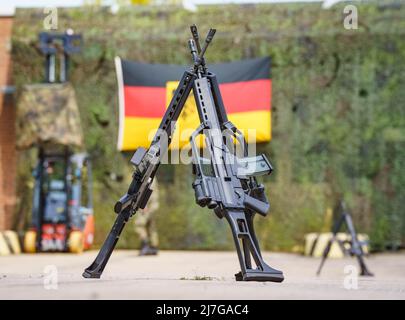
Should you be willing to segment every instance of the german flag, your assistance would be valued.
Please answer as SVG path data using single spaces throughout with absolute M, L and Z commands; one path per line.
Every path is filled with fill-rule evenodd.
M 129 61 L 116 57 L 115 61 L 118 84 L 119 98 L 119 123 L 118 150 L 133 150 L 139 147 L 148 147 L 157 129 L 176 88 L 179 80 L 186 68 L 180 65 L 150 64 Z M 271 95 L 270 58 L 266 57 L 226 63 L 213 64 L 208 67 L 210 71 L 217 75 L 220 89 L 229 120 L 233 122 L 246 136 L 248 142 L 266 142 L 271 140 Z M 188 144 L 190 135 L 200 124 L 192 93 L 189 98 L 176 125 L 176 131 L 170 148 L 181 148 Z

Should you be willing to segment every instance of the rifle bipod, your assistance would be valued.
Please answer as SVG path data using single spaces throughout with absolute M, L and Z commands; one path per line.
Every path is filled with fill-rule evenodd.
M 368 269 L 365 263 L 364 258 L 364 253 L 362 247 L 363 243 L 359 241 L 350 213 L 346 209 L 345 203 L 342 200 L 340 203 L 341 215 L 336 222 L 333 228 L 332 233 L 332 237 L 328 242 L 323 252 L 322 259 L 317 271 L 317 275 L 320 275 L 321 271 L 326 260 L 328 256 L 333 243 L 336 241 L 342 251 L 345 255 L 356 256 L 360 269 L 360 276 L 375 276 Z M 344 242 L 337 239 L 337 234 L 341 228 L 343 224 L 346 224 L 347 229 L 350 235 L 350 241 L 346 241 Z M 351 248 L 348 249 L 346 248 L 346 244 Z
M 207 71 L 204 55 L 215 33 L 215 29 L 210 29 L 203 46 L 200 46 L 197 28 L 192 25 L 191 30 L 193 38 L 188 41 L 194 64 L 191 70 L 184 73 L 149 149 L 138 148 L 130 161 L 135 167 L 132 182 L 126 194 L 116 203 L 114 210 L 118 215 L 112 229 L 95 260 L 82 275 L 87 278 L 100 278 L 127 220 L 140 209 L 144 209 L 152 192 L 150 187 L 160 164 L 161 159 L 165 154 L 171 142 L 177 120 L 192 89 L 201 124 L 190 138 L 193 160 L 193 172 L 196 177 L 193 186 L 197 205 L 212 209 L 219 218 L 226 218 L 231 228 L 240 264 L 241 271 L 235 275 L 237 281 L 266 281 L 281 282 L 284 278 L 282 272 L 269 267 L 263 260 L 253 226 L 253 219 L 256 213 L 266 216 L 270 206 L 264 192 L 264 187 L 256 181 L 256 176 L 270 174 L 272 170 L 271 164 L 264 155 L 248 157 L 247 144 L 241 132 L 228 120 L 216 77 L 215 75 Z M 197 141 L 201 134 L 204 138 L 208 157 L 201 156 Z M 236 144 L 242 147 L 243 157 L 236 156 Z

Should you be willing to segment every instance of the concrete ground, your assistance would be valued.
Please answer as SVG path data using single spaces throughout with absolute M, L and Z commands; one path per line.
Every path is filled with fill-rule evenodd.
M 23 255 L 0 257 L 0 299 L 220 299 L 380 299 L 405 299 L 405 254 L 380 254 L 369 257 L 367 261 L 370 270 L 375 273 L 375 277 L 358 278 L 357 289 L 347 289 L 347 284 L 355 286 L 357 277 L 352 278 L 344 272 L 352 272 L 350 265 L 357 267 L 356 260 L 351 258 L 339 259 L 328 259 L 320 277 L 314 275 L 320 260 L 294 254 L 274 253 L 265 253 L 264 256 L 269 265 L 284 271 L 285 279 L 283 283 L 234 282 L 233 275 L 239 267 L 235 252 L 162 251 L 157 257 L 138 257 L 136 251 L 115 251 L 101 279 L 83 279 L 81 275 L 84 268 L 90 264 L 96 255 L 95 250 L 81 255 L 61 254 L 49 254 Z

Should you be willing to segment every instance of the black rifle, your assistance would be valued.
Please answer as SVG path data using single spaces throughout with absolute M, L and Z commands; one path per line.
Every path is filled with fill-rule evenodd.
M 216 29 L 210 29 L 202 47 L 199 42 L 197 29 L 194 24 L 191 28 L 193 38 L 188 41 L 194 64 L 190 71 L 185 71 L 163 118 L 149 149 L 138 148 L 131 160 L 135 170 L 128 192 L 116 203 L 114 209 L 118 216 L 95 261 L 84 271 L 83 276 L 87 278 L 99 278 L 102 273 L 127 221 L 139 208 L 144 209 L 152 192 L 150 187 L 160 163 L 168 148 L 175 128 L 175 124 L 192 89 L 201 123 L 190 139 L 193 158 L 193 173 L 197 176 L 193 185 L 197 204 L 214 210 L 215 214 L 221 218 L 225 217 L 231 228 L 241 268 L 235 276 L 237 281 L 268 281 L 281 282 L 284 278 L 282 272 L 269 267 L 263 260 L 253 226 L 253 219 L 256 212 L 265 216 L 270 206 L 266 198 L 263 185 L 257 183 L 255 175 L 270 174 L 273 168 L 265 156 L 247 157 L 247 144 L 241 132 L 228 120 L 220 92 L 216 76 L 207 70 L 204 55 L 215 34 Z M 197 142 L 200 135 L 204 136 L 209 158 L 201 157 Z M 236 142 L 242 147 L 244 157 L 240 158 L 235 155 Z M 252 267 L 252 257 L 256 266 Z
M 342 200 L 339 205 L 340 205 L 341 215 L 334 225 L 332 237 L 328 242 L 325 248 L 323 253 L 321 262 L 316 275 L 319 275 L 327 258 L 330 251 L 332 245 L 335 240 L 338 244 L 342 251 L 345 255 L 356 256 L 360 267 L 360 276 L 374 276 L 368 269 L 365 263 L 364 258 L 364 253 L 362 247 L 365 243 L 359 241 L 357 235 L 350 213 L 347 210 L 344 202 Z M 344 222 L 350 235 L 350 241 L 342 241 L 338 240 L 336 236 Z M 346 248 L 346 245 L 349 245 L 349 249 Z

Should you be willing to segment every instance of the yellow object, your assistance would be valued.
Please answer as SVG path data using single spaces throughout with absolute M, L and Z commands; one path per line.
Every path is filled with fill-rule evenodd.
M 366 234 L 359 234 L 357 235 L 359 242 L 364 243 L 369 243 L 369 236 Z M 364 253 L 364 254 L 368 254 L 369 252 L 369 246 L 367 245 L 362 245 L 362 249 Z
M 309 256 L 311 255 L 311 251 L 314 244 L 319 234 L 317 233 L 309 233 L 305 235 L 305 236 L 304 255 Z
M 17 233 L 16 232 L 11 230 L 6 230 L 8 231 L 3 232 L 3 236 L 4 236 L 6 240 L 11 252 L 14 254 L 19 254 L 21 253 L 21 249 Z
M 150 2 L 150 0 L 131 0 L 131 4 L 136 5 L 148 5 Z
M 68 247 L 70 252 L 73 253 L 82 253 L 84 249 L 84 242 L 83 233 L 80 231 L 72 231 L 69 236 L 68 243 Z
M 332 233 L 330 232 L 328 233 L 323 233 L 319 234 L 312 256 L 315 257 L 321 257 L 329 241 L 332 237 Z M 341 249 L 337 241 L 334 241 L 330 249 L 328 256 L 330 258 L 343 258 L 344 254 Z M 337 240 L 342 240 L 343 242 L 346 238 L 346 234 L 342 233 L 338 233 L 336 237 Z
M 28 231 L 25 233 L 24 240 L 24 252 L 29 253 L 35 253 L 36 251 L 36 239 L 37 233 L 34 231 Z
M 0 233 L 0 256 L 10 255 L 9 254 L 11 253 L 6 241 L 6 240 L 2 233 Z
M 305 245 L 304 254 L 308 256 L 321 257 L 329 241 L 332 237 L 332 233 L 331 232 L 327 233 L 310 233 L 305 236 Z M 344 254 L 336 240 L 345 241 L 350 241 L 351 239 L 350 234 L 344 233 L 338 233 L 335 240 L 332 245 L 328 257 L 333 258 L 343 258 Z M 367 234 L 358 234 L 358 240 L 361 242 L 367 243 L 369 239 Z M 363 245 L 362 248 L 364 253 L 366 254 L 369 252 L 368 245 Z M 312 254 L 310 253 L 312 249 Z

